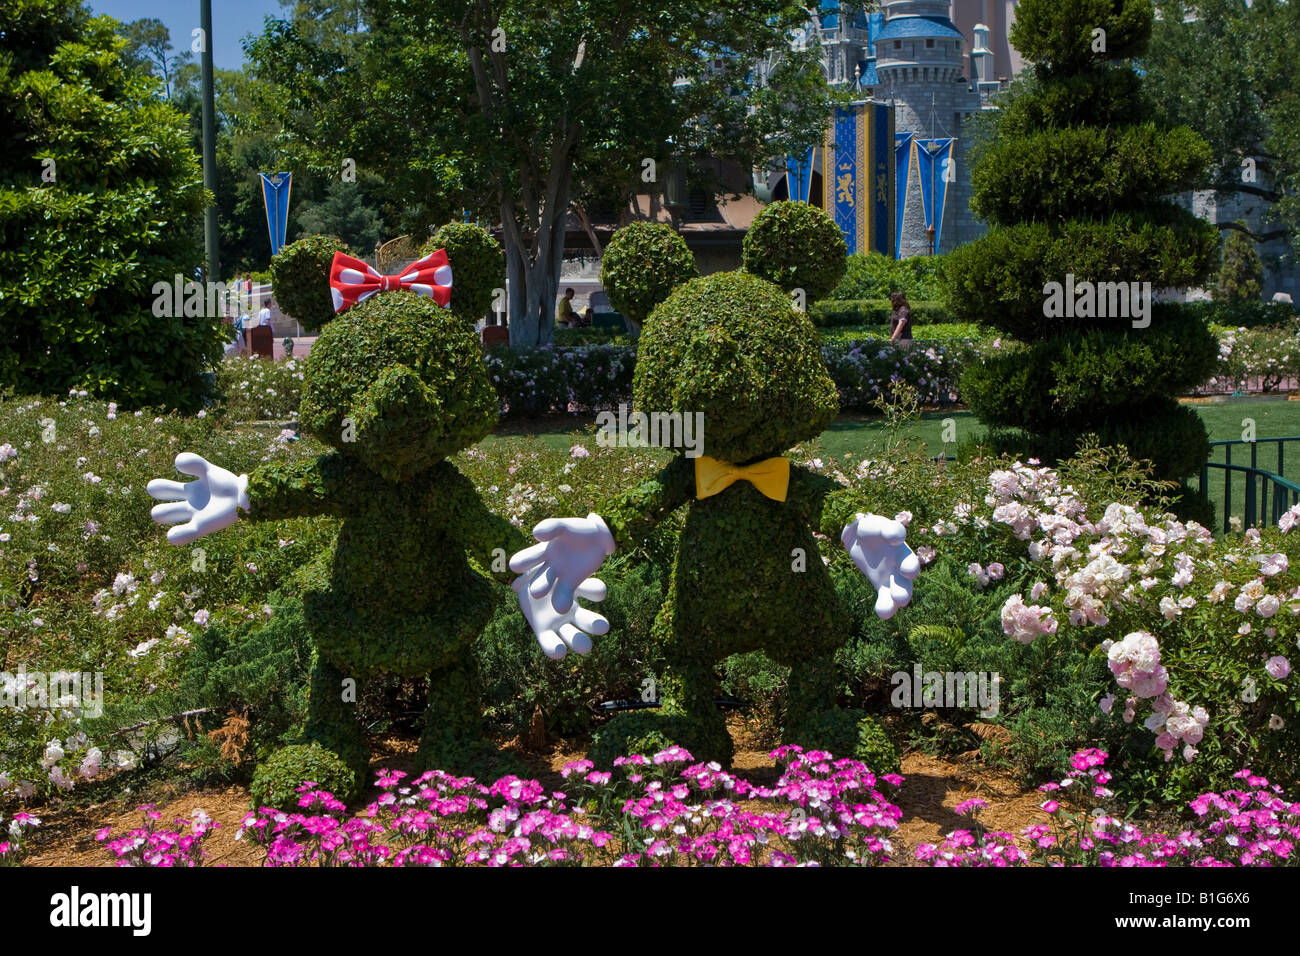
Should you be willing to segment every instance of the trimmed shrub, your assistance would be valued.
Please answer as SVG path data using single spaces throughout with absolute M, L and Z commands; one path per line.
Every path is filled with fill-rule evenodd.
M 887 328 L 893 309 L 888 299 L 839 300 L 835 299 L 825 299 L 811 305 L 807 311 L 815 326 L 826 328 L 845 326 L 879 325 Z M 949 322 L 949 314 L 945 302 L 916 301 L 909 303 L 914 327 Z
M 1047 221 L 1103 216 L 1112 211 L 1141 208 L 1149 202 L 1151 195 L 1192 189 L 1213 157 L 1208 143 L 1186 126 L 1163 132 L 1152 123 L 1114 128 L 1089 126 L 1047 130 L 997 141 L 981 156 L 981 162 L 972 172 L 972 211 L 992 224 L 1003 225 L 1034 219 Z
M 679 234 L 666 224 L 634 222 L 618 230 L 605 248 L 601 266 L 600 283 L 607 294 L 612 308 L 637 324 L 643 323 L 655 307 L 666 299 L 673 289 L 698 275 L 694 257 Z
M 827 213 L 806 203 L 782 201 L 770 204 L 755 218 L 743 240 L 742 262 L 745 271 L 768 280 L 787 292 L 802 288 L 807 304 L 826 297 L 836 286 L 844 274 L 847 250 L 841 231 Z
M 251 808 L 267 807 L 289 811 L 297 811 L 299 797 L 298 788 L 307 782 L 315 783 L 318 789 L 333 794 L 336 798 L 346 801 L 358 795 L 359 787 L 356 775 L 338 756 L 316 743 L 308 745 L 293 745 L 283 748 L 258 767 L 250 786 Z
M 1134 325 L 1140 296 L 1157 290 L 1203 285 L 1219 251 L 1217 229 L 1164 198 L 1197 185 L 1212 158 L 1208 144 L 1189 128 L 1134 121 L 1133 107 L 1105 97 L 1085 117 L 1078 114 L 1079 93 L 1089 87 L 1116 89 L 1132 82 L 1109 80 L 1110 71 L 1131 69 L 1124 61 L 1141 55 L 1150 36 L 1153 11 L 1149 0 L 1027 0 L 1018 10 L 1011 41 L 1035 66 L 1037 81 L 998 122 L 997 135 L 977 149 L 971 206 L 994 224 L 989 234 L 950 253 L 945 271 L 948 307 L 955 318 L 982 322 L 1032 345 L 1026 354 L 967 369 L 961 394 L 984 423 L 1022 433 L 1031 454 L 1049 461 L 1074 450 L 1087 433 L 1128 444 L 1135 455 L 1152 458 L 1159 478 L 1182 479 L 1200 470 L 1208 440 L 1198 418 L 1180 413 L 1171 397 L 1204 381 L 1218 364 L 1213 336 L 1200 321 L 1153 309 L 1145 326 Z M 1095 29 L 1105 30 L 1105 43 L 1093 44 Z
M 1078 75 L 1114 62 L 1141 56 L 1150 40 L 1153 10 L 1149 0 L 1022 0 L 1009 34 L 1010 41 L 1026 60 L 1033 62 L 1038 77 Z M 1099 50 L 1094 39 L 1094 29 L 1104 30 L 1105 42 Z
M 474 224 L 454 222 L 441 226 L 419 252 L 420 258 L 440 249 L 445 249 L 452 269 L 453 281 L 450 308 L 453 313 L 472 324 L 483 318 L 491 308 L 494 289 L 505 289 L 505 262 L 502 247 L 487 231 Z
M 343 240 L 333 236 L 307 236 L 286 245 L 272 258 L 270 269 L 274 296 L 283 312 L 297 320 L 307 331 L 314 332 L 324 326 L 334 318 L 335 314 L 329 283 L 330 268 L 335 252 L 356 255 Z
M 1197 286 L 1207 274 L 1217 253 L 1218 232 L 1211 224 L 1170 203 L 1153 203 L 1150 210 L 1118 213 L 1104 220 L 1070 220 L 1057 227 L 1040 221 L 1000 227 L 948 254 L 945 271 L 949 284 L 945 300 L 952 320 L 984 323 L 1004 333 L 1027 341 L 1052 336 L 1074 328 L 1095 325 L 1128 328 L 1131 320 L 1123 314 L 1104 320 L 1045 316 L 1046 287 L 1050 282 L 1062 283 L 1072 274 L 1076 282 L 1150 282 L 1153 290 Z M 1126 295 L 1118 306 L 1131 305 Z
M 946 257 L 940 255 L 920 256 L 897 259 L 874 251 L 847 256 L 844 275 L 826 297 L 826 301 L 847 300 L 881 300 L 887 307 L 889 294 L 897 289 L 903 291 L 913 303 L 912 307 L 915 322 L 917 305 L 928 300 L 938 300 L 945 290 L 939 274 Z
M 1140 405 L 1150 396 L 1184 394 L 1207 380 L 1218 368 L 1219 342 L 1198 319 L 1183 312 L 1159 310 L 1146 334 L 1093 330 L 1041 340 L 1024 349 L 1009 349 L 1000 354 L 986 353 L 979 364 L 969 364 L 961 381 L 963 400 L 979 410 L 982 420 L 988 425 L 1018 427 L 1034 431 L 1085 428 L 1100 421 L 1099 414 L 1110 408 Z

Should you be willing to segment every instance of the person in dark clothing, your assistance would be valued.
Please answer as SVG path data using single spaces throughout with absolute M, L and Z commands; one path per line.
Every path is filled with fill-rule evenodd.
M 891 292 L 890 300 L 893 310 L 890 320 L 890 342 L 910 346 L 912 339 L 912 320 L 908 301 L 904 293 L 900 291 Z

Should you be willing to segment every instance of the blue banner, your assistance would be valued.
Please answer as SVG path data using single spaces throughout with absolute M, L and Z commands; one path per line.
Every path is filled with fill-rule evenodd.
M 934 202 L 936 207 L 935 220 L 935 232 L 933 253 L 937 254 L 939 250 L 946 206 L 947 185 L 956 181 L 955 161 L 952 152 L 953 139 L 940 140 L 940 147 L 935 153 L 935 169 L 937 176 L 934 185 Z
M 810 202 L 812 176 L 814 160 L 814 149 L 810 147 L 802 157 L 787 156 L 786 161 L 788 198 L 793 201 Z
M 895 234 L 894 255 L 897 259 L 901 254 L 904 214 L 912 176 L 914 151 L 913 132 L 895 134 Z
M 893 110 L 886 104 L 864 104 L 868 137 L 866 154 L 870 165 L 871 188 L 867 233 L 869 248 L 888 256 L 894 255 L 895 245 L 892 240 L 891 189 L 894 135 Z
M 262 183 L 262 190 L 273 257 L 285 244 L 291 185 L 291 172 L 280 172 L 272 174 L 259 173 Z
M 859 154 L 859 120 L 853 107 L 841 107 L 836 109 L 831 129 L 831 138 L 824 155 L 824 179 L 828 202 L 824 207 L 828 209 L 841 230 L 850 253 L 858 252 L 859 242 L 858 216 Z
M 924 216 L 927 231 L 932 230 L 933 239 L 932 252 L 937 253 L 941 236 L 942 222 L 946 204 L 946 186 L 949 179 L 956 171 L 951 165 L 951 147 L 954 140 L 950 139 L 917 140 L 917 156 Z

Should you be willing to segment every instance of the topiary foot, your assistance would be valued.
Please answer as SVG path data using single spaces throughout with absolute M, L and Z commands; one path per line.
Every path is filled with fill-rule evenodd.
M 856 709 L 836 709 L 816 711 L 798 724 L 789 726 L 783 736 L 783 743 L 796 744 L 807 750 L 812 749 L 827 751 L 836 758 L 848 757 L 860 761 L 876 774 L 897 773 L 899 768 L 899 754 L 894 744 L 878 720 Z
M 707 720 L 688 715 L 678 715 L 641 711 L 617 715 L 593 735 L 593 744 L 587 756 L 600 768 L 611 768 L 615 758 L 635 753 L 650 756 L 673 745 L 684 747 L 696 760 L 717 761 L 725 767 L 730 767 L 734 754 L 734 744 L 720 714 L 715 714 L 715 719 Z

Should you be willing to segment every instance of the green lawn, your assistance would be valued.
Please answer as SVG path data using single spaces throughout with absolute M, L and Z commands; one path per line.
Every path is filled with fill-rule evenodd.
M 1212 440 L 1241 439 L 1243 430 L 1242 419 L 1254 419 L 1257 438 L 1300 436 L 1300 402 L 1270 399 L 1252 398 L 1217 404 L 1193 404 L 1203 419 Z M 490 446 L 503 442 L 537 440 L 556 448 L 566 449 L 576 442 L 594 441 L 594 423 L 586 420 L 556 418 L 534 423 L 506 422 L 482 444 Z M 820 437 L 820 449 L 823 454 L 838 457 L 848 454 L 865 457 L 879 450 L 886 436 L 884 424 L 880 417 L 844 416 L 835 421 Z M 943 434 L 946 420 L 950 419 L 958 442 L 982 435 L 985 430 L 969 411 L 927 412 L 903 431 L 906 435 L 923 439 L 934 455 L 944 453 Z M 1286 462 L 1287 477 L 1300 476 L 1300 449 L 1296 449 L 1294 459 Z M 1261 467 L 1273 467 L 1272 451 L 1261 451 Z M 947 449 L 950 454 L 954 447 L 950 444 Z
M 1300 436 L 1300 402 L 1256 397 L 1212 403 L 1191 404 L 1205 423 L 1212 441 L 1243 438 L 1243 419 L 1254 419 L 1256 438 Z M 536 441 L 564 451 L 576 443 L 595 443 L 595 426 L 593 421 L 555 418 L 533 423 L 504 422 L 496 433 L 484 440 L 483 446 Z M 845 416 L 836 420 L 822 435 L 815 446 L 816 452 L 824 457 L 867 457 L 880 452 L 887 434 L 881 417 Z M 905 435 L 924 440 L 932 454 L 953 453 L 955 445 L 942 442 L 946 421 L 950 419 L 957 443 L 981 436 L 985 430 L 969 411 L 927 412 L 903 430 Z M 1300 484 L 1300 444 L 1291 445 L 1282 470 L 1283 476 Z M 1211 469 L 1209 476 L 1209 494 L 1221 516 L 1224 472 Z M 1275 446 L 1262 445 L 1258 453 L 1258 467 L 1278 472 Z M 1234 512 L 1241 516 L 1244 500 L 1244 475 L 1233 475 L 1232 503 Z M 1249 448 L 1234 447 L 1233 463 L 1249 464 Z M 666 452 L 651 449 L 641 453 L 666 456 Z M 1223 461 L 1223 451 L 1219 449 L 1212 460 Z

